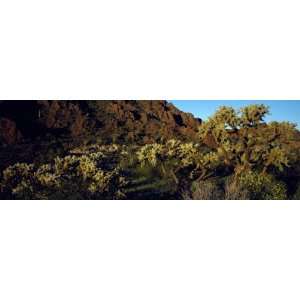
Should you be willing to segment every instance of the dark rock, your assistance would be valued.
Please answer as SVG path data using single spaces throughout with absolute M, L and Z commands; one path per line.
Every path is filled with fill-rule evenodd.
M 21 140 L 22 136 L 19 130 L 18 130 L 15 122 L 9 119 L 5 118 L 1 118 L 0 121 L 0 142 L 10 145 L 16 143 Z
M 57 136 L 61 135 L 75 139 L 78 137 L 100 136 L 103 142 L 112 142 L 112 137 L 115 142 L 126 143 L 130 142 L 141 143 L 147 142 L 148 143 L 164 139 L 176 138 L 184 140 L 196 140 L 198 127 L 202 120 L 194 118 L 192 114 L 182 112 L 173 105 L 165 101 L 152 100 L 146 101 L 126 100 L 118 101 L 114 100 L 106 101 L 60 101 L 56 100 L 52 101 L 7 101 L 0 102 L 0 118 L 9 119 L 12 123 L 2 126 L 2 136 L 11 143 L 17 142 L 18 138 L 16 136 L 21 134 L 27 139 L 35 139 L 37 136 L 42 137 L 48 133 Z

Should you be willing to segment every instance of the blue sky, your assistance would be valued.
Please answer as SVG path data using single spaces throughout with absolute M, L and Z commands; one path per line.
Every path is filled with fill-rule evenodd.
M 261 100 L 263 101 L 255 100 L 173 100 L 168 102 L 173 103 L 176 107 L 183 111 L 192 113 L 196 117 L 198 117 L 204 120 L 211 116 L 219 106 L 231 106 L 235 108 L 240 108 L 247 105 L 252 104 L 264 104 L 270 107 L 270 115 L 267 116 L 266 121 L 289 121 L 293 123 L 297 123 L 300 128 L 300 101 L 276 100 Z

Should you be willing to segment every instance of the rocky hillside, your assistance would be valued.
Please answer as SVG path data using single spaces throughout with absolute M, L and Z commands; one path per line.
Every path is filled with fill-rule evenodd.
M 30 140 L 42 139 L 47 136 L 69 138 L 75 141 L 81 139 L 91 140 L 95 139 L 105 143 L 115 142 L 122 143 L 147 143 L 159 140 L 164 140 L 172 138 L 178 138 L 184 140 L 195 140 L 198 127 L 202 120 L 194 118 L 192 114 L 185 113 L 179 110 L 173 105 L 165 101 L 137 101 L 133 100 L 115 101 L 24 101 L 0 101 L 0 144 L 5 145 L 11 145 Z

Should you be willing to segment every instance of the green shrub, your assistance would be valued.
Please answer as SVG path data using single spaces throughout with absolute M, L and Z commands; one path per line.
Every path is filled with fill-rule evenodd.
M 285 184 L 275 179 L 272 175 L 268 174 L 264 174 L 250 171 L 240 174 L 239 176 L 228 181 L 225 187 L 225 199 L 246 199 L 253 200 L 257 199 L 268 200 L 282 200 L 287 199 L 287 193 Z

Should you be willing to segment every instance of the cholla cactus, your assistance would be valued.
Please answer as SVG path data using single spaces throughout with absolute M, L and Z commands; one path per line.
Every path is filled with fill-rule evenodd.
M 157 166 L 161 169 L 163 174 L 171 175 L 176 183 L 179 183 L 178 177 L 183 173 L 187 172 L 181 172 L 185 169 L 190 171 L 190 178 L 211 176 L 214 171 L 221 164 L 215 152 L 207 153 L 203 153 L 200 148 L 200 144 L 192 143 L 183 143 L 177 140 L 170 140 L 164 144 L 152 144 L 143 146 L 137 153 L 138 160 L 143 165 L 148 164 L 155 167 Z
M 233 108 L 221 107 L 208 121 L 203 123 L 200 128 L 199 133 L 200 139 L 203 143 L 208 135 L 213 139 L 215 146 L 214 152 L 218 155 L 218 160 L 228 166 L 234 168 L 236 174 L 254 169 L 265 173 L 272 167 L 276 168 L 281 172 L 284 167 L 288 165 L 292 153 L 290 147 L 289 142 L 295 133 L 295 125 L 287 122 L 280 123 L 276 122 L 268 124 L 264 122 L 264 117 L 269 111 L 267 107 L 263 105 L 251 105 L 236 112 Z
M 1 183 L 1 191 L 10 190 L 11 194 L 16 198 L 31 198 L 33 194 L 32 184 L 33 180 L 33 175 L 32 177 L 33 169 L 33 164 L 18 163 L 9 167 L 3 171 L 3 179 Z
M 186 167 L 196 165 L 202 156 L 201 152 L 199 148 L 199 144 L 189 143 L 183 143 L 185 144 L 180 144 L 178 154 L 179 159 L 180 157 L 181 163 L 184 167 Z
M 240 117 L 240 121 L 243 126 L 254 127 L 258 126 L 262 121 L 263 123 L 265 115 L 269 114 L 269 109 L 267 106 L 263 105 L 250 105 L 246 107 L 245 107 L 240 110 L 241 114 Z
M 99 199 L 118 199 L 124 196 L 122 190 L 126 183 L 125 179 L 121 174 L 120 169 L 117 165 L 113 166 L 107 164 L 111 157 L 107 154 L 96 152 L 91 154 L 79 155 L 71 155 L 61 158 L 57 158 L 51 163 L 39 166 L 24 164 L 17 164 L 6 169 L 3 174 L 3 178 L 1 182 L 1 189 L 9 198 L 26 199 L 47 199 L 57 197 Z M 109 152 L 113 149 L 108 149 L 108 154 Z
M 159 161 L 163 159 L 164 148 L 163 145 L 161 145 L 156 143 L 154 144 L 149 144 L 144 146 L 138 151 L 137 152 L 137 157 L 139 161 L 142 165 L 144 165 L 148 163 L 153 166 L 156 166 Z
M 59 188 L 60 186 L 60 176 L 57 172 L 53 172 L 52 168 L 50 164 L 45 164 L 40 167 L 33 173 L 33 177 L 36 179 L 36 183 L 43 187 L 53 188 Z
M 195 166 L 191 172 L 190 177 L 192 179 L 198 178 L 200 180 L 204 180 L 214 175 L 216 171 L 222 164 L 217 153 L 213 152 L 208 152 L 210 153 L 199 155 L 197 156 L 197 160 L 195 161 L 196 165 Z

